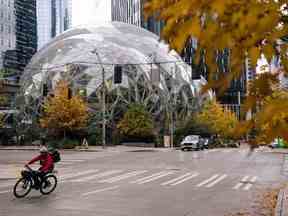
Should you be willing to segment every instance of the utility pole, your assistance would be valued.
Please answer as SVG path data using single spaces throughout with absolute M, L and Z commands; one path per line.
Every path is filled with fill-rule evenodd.
M 98 60 L 98 62 L 101 66 L 102 70 L 102 147 L 105 148 L 106 148 L 106 96 L 105 79 L 105 70 L 101 62 L 101 59 L 98 52 L 97 53 L 97 49 L 93 50 L 92 53 L 96 55 Z
M 102 112 L 103 116 L 102 123 L 102 140 L 103 148 L 106 148 L 106 96 L 105 79 L 105 71 L 103 65 L 102 68 Z

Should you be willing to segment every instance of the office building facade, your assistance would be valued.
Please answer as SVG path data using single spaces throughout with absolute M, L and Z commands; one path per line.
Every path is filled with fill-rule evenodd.
M 0 69 L 6 69 L 20 75 L 26 65 L 27 65 L 31 58 L 37 50 L 37 28 L 36 5 L 36 0 L 0 0 L 0 50 L 1 54 L 0 61 Z
M 37 8 L 37 19 L 38 41 L 38 50 L 44 46 L 51 41 L 51 39 L 60 34 L 71 27 L 72 23 L 72 0 L 42 0 L 38 1 Z
M 14 0 L 6 1 L 8 0 L 0 0 L 0 69 L 2 69 L 4 64 L 4 59 L 6 52 L 10 50 L 11 51 L 16 49 L 16 30 L 15 32 L 16 26 L 16 17 L 14 13 Z

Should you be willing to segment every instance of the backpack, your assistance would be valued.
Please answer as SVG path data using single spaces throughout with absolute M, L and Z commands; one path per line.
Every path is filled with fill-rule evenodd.
M 56 163 L 60 161 L 61 161 L 61 157 L 59 151 L 56 150 L 54 151 L 51 153 L 50 153 L 53 159 L 53 162 Z

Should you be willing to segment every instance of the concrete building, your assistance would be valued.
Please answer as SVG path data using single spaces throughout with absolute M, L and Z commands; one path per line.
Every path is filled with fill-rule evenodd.
M 60 34 L 71 27 L 72 23 L 72 0 L 38 0 L 37 5 L 37 19 L 38 41 L 38 50 L 51 41 L 51 39 Z

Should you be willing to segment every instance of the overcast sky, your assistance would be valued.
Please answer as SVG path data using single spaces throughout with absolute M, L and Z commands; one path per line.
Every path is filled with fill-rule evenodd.
M 110 0 L 72 0 L 72 26 L 74 26 L 86 24 L 90 24 L 97 23 L 106 22 L 111 20 L 111 5 Z

